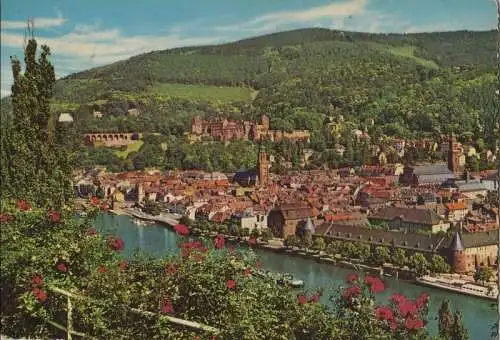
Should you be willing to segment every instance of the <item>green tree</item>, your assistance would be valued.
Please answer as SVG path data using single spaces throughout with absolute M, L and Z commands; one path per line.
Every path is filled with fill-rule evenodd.
M 492 269 L 488 267 L 484 266 L 478 268 L 475 273 L 474 275 L 474 279 L 476 282 L 480 282 L 483 284 L 490 281 L 494 276 L 494 273 Z
M 322 251 L 324 250 L 326 245 L 325 246 L 325 242 L 323 238 L 324 237 L 318 236 L 314 239 L 312 248 L 315 250 Z
M 450 270 L 450 266 L 442 256 L 438 255 L 434 255 L 431 260 L 430 269 L 433 273 L 448 273 Z
M 463 323 L 462 316 L 460 311 L 456 311 L 453 318 L 453 321 L 450 332 L 450 339 L 453 340 L 468 340 L 469 336 L 468 332 Z
M 393 248 L 392 255 L 392 260 L 393 264 L 399 267 L 402 267 L 406 265 L 407 259 L 404 249 L 398 248 Z
M 50 50 L 48 46 L 42 44 L 40 54 L 37 60 L 37 41 L 31 37 L 27 43 L 24 50 L 25 72 L 21 72 L 21 62 L 15 57 L 11 59 L 14 82 L 12 86 L 12 116 L 6 127 L 1 140 L 2 154 L 1 162 L 2 174 L 1 187 L 2 197 L 23 198 L 39 206 L 59 208 L 69 203 L 74 194 L 72 186 L 70 160 L 69 154 L 64 145 L 67 128 L 64 124 L 71 124 L 58 122 L 58 117 L 50 108 L 50 100 L 53 95 L 55 80 L 54 68 L 49 60 Z
M 422 253 L 416 253 L 410 257 L 408 263 L 409 267 L 415 271 L 418 276 L 421 276 L 426 274 L 428 270 L 429 266 L 429 263 L 425 257 Z
M 445 299 L 442 303 L 439 309 L 438 314 L 438 332 L 440 336 L 445 339 L 450 339 L 451 334 L 451 330 L 453 322 L 454 322 L 449 300 Z
M 380 265 L 389 262 L 391 258 L 390 253 L 388 248 L 383 246 L 377 246 L 374 250 L 373 255 L 373 259 L 375 264 Z

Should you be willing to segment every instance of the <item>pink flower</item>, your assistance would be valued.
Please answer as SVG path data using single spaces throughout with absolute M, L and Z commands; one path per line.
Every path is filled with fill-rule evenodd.
M 316 303 L 319 301 L 319 295 L 315 294 L 314 294 L 310 297 L 309 302 Z
M 174 311 L 172 303 L 170 298 L 165 298 L 162 305 L 161 309 L 161 313 L 164 314 L 170 314 Z
M 3 213 L 1 214 L 0 215 L 0 223 L 4 223 L 8 222 L 13 219 L 13 216 L 12 216 L 8 214 Z
M 32 292 L 38 301 L 43 304 L 46 301 L 47 297 L 47 293 L 44 291 L 36 287 L 32 289 Z
M 87 235 L 89 236 L 93 236 L 97 234 L 97 230 L 94 228 L 89 228 L 87 231 Z
M 97 270 L 99 273 L 103 273 L 107 272 L 107 270 L 106 266 L 102 266 L 104 265 L 100 266 L 99 266 Z
M 422 308 L 428 301 L 429 299 L 429 294 L 425 292 L 424 292 L 416 299 L 415 303 L 418 309 Z
M 396 322 L 395 321 L 391 321 L 390 323 L 390 327 L 393 332 L 397 329 L 398 326 Z
M 44 280 L 42 276 L 37 274 L 32 277 L 31 282 L 34 287 L 43 286 L 44 282 Z
M 172 264 L 170 264 L 167 268 L 167 272 L 169 275 L 173 275 L 177 272 L 177 268 Z
M 49 210 L 48 215 L 49 219 L 51 222 L 52 223 L 59 223 L 61 220 L 61 215 L 60 213 L 55 211 Z
M 250 275 L 252 271 L 250 267 L 247 267 L 244 271 L 244 275 L 248 276 L 249 275 Z
M 349 301 L 353 299 L 352 298 L 360 294 L 361 292 L 361 288 L 357 284 L 346 289 L 342 294 L 342 298 Z
M 128 262 L 126 261 L 121 261 L 119 265 L 119 266 L 120 271 L 122 271 L 126 270 L 128 266 Z
M 355 273 L 350 273 L 352 274 L 347 275 L 346 280 L 347 283 L 352 284 L 358 281 L 359 277 L 359 274 Z
M 225 241 L 224 236 L 222 234 L 218 234 L 215 240 L 215 247 L 218 249 L 220 249 L 224 247 Z
M 365 283 L 369 286 L 372 293 L 378 293 L 382 292 L 385 288 L 385 287 L 384 283 L 379 279 L 381 278 L 370 276 L 369 275 L 364 277 L 366 278 L 364 279 Z
M 382 320 L 392 321 L 394 319 L 394 315 L 392 310 L 390 307 L 386 306 L 381 306 L 376 309 L 376 315 L 377 319 Z
M 31 206 L 27 201 L 20 199 L 19 198 L 16 202 L 16 208 L 22 211 L 26 211 L 31 210 Z
M 407 301 L 407 299 L 404 295 L 397 293 L 396 293 L 391 296 L 390 300 L 398 304 L 400 304 Z
M 67 272 L 67 267 L 65 263 L 64 263 L 61 262 L 56 265 L 56 269 L 61 272 Z
M 404 317 L 415 314 L 417 312 L 417 308 L 415 304 L 411 301 L 405 301 L 399 304 L 399 308 L 400 314 Z
M 249 238 L 248 240 L 248 244 L 251 245 L 255 245 L 257 242 L 258 241 L 254 238 Z
M 108 210 L 109 209 L 109 205 L 106 203 L 102 203 L 99 208 L 104 211 Z
M 178 235 L 183 236 L 185 236 L 189 234 L 189 229 L 186 225 L 182 224 L 178 224 L 174 226 L 174 229 Z
M 124 242 L 121 238 L 114 236 L 109 236 L 107 239 L 107 243 L 109 248 L 116 251 L 122 251 L 124 248 Z
M 100 201 L 99 197 L 95 196 L 94 195 L 91 199 L 91 204 L 95 206 L 99 205 Z
M 303 305 L 307 303 L 307 299 L 306 295 L 298 295 L 297 298 L 298 296 L 298 300 L 299 304 Z
M 227 288 L 230 289 L 235 289 L 236 285 L 236 281 L 231 279 L 227 281 L 226 284 Z

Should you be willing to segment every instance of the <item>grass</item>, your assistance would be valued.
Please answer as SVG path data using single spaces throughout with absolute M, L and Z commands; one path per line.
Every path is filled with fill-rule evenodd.
M 416 47 L 410 45 L 395 47 L 397 46 L 391 46 L 374 43 L 367 43 L 371 46 L 379 50 L 388 52 L 396 56 L 413 59 L 416 62 L 426 67 L 435 69 L 440 67 L 433 61 L 418 57 L 415 56 Z
M 431 68 L 439 68 L 439 66 L 433 61 L 425 59 L 418 57 L 415 56 L 416 47 L 408 45 L 409 46 L 394 47 L 390 47 L 389 46 L 388 51 L 395 55 L 410 58 L 414 60 L 418 63 L 424 66 Z
M 128 145 L 126 150 L 122 151 L 119 150 L 114 152 L 116 156 L 117 156 L 123 159 L 126 159 L 129 153 L 139 151 L 144 142 L 142 140 L 138 140 Z
M 186 99 L 191 99 L 202 100 L 210 102 L 221 102 L 244 101 L 251 101 L 254 95 L 254 91 L 252 89 L 244 87 L 229 87 L 205 85 L 166 84 L 165 83 L 154 86 L 152 90 L 154 94 L 167 97 L 174 97 Z

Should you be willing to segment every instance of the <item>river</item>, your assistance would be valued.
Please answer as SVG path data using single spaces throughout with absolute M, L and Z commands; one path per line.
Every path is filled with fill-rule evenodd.
M 429 319 L 431 333 L 436 333 L 437 321 L 431 319 L 435 317 L 442 301 L 446 298 L 450 300 L 453 308 L 459 308 L 462 313 L 465 325 L 469 332 L 472 340 L 483 340 L 491 338 L 492 327 L 496 320 L 496 305 L 489 301 L 436 289 L 418 286 L 405 282 L 389 278 L 383 278 L 387 288 L 379 297 L 381 303 L 386 303 L 388 298 L 394 293 L 399 292 L 411 298 L 415 298 L 424 291 L 429 293 L 431 297 Z M 99 216 L 95 222 L 95 226 L 99 231 L 112 232 L 123 238 L 125 242 L 124 256 L 130 256 L 138 247 L 154 257 L 159 257 L 177 252 L 177 237 L 175 233 L 165 226 L 154 224 L 143 226 L 136 226 L 129 216 L 117 216 L 109 214 L 104 214 Z M 304 281 L 306 290 L 312 292 L 321 287 L 325 290 L 325 294 L 321 297 L 321 302 L 327 305 L 332 303 L 327 299 L 332 291 L 340 285 L 344 285 L 346 275 L 352 271 L 325 264 L 321 264 L 311 260 L 279 254 L 268 251 L 257 249 L 256 253 L 260 258 L 264 269 L 279 272 L 287 272 Z

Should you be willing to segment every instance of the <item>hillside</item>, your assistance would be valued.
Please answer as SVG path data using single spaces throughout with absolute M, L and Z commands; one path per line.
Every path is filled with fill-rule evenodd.
M 237 119 L 257 119 L 264 112 L 270 117 L 272 129 L 290 130 L 295 128 L 312 130 L 311 148 L 317 151 L 314 157 L 316 164 L 357 164 L 367 160 L 354 150 L 341 159 L 332 151 L 338 143 L 357 149 L 350 140 L 351 129 L 363 129 L 378 141 L 383 135 L 414 138 L 432 137 L 452 131 L 459 133 L 464 141 L 473 141 L 480 151 L 494 145 L 500 118 L 494 96 L 496 87 L 495 64 L 495 32 L 460 32 L 405 34 L 373 34 L 335 31 L 314 28 L 282 32 L 215 46 L 187 47 L 147 53 L 122 61 L 71 75 L 57 81 L 53 109 L 57 112 L 73 112 L 78 132 L 153 132 L 162 134 L 166 139 L 159 142 L 178 146 L 177 150 L 168 149 L 166 157 L 149 162 L 153 154 L 163 152 L 146 141 L 140 150 L 128 153 L 124 162 L 111 151 L 101 150 L 82 162 L 89 165 L 107 159 L 116 168 L 129 169 L 145 164 L 149 166 L 192 167 L 232 171 L 253 164 L 253 155 L 242 161 L 240 154 L 254 153 L 252 145 L 238 143 L 232 149 L 220 144 L 188 146 L 182 135 L 190 129 L 191 119 L 196 115 Z M 296 146 L 279 147 L 275 150 L 296 165 L 299 160 Z M 138 117 L 126 115 L 129 108 L 138 108 L 141 113 Z M 94 118 L 91 113 L 96 110 L 103 112 L 104 118 Z M 88 155 L 88 151 L 82 149 L 81 155 Z

